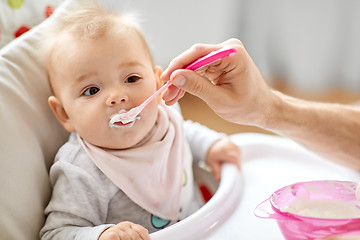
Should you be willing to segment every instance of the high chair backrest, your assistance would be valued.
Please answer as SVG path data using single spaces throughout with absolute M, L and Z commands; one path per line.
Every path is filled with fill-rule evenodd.
M 43 26 L 56 19 L 56 16 L 52 16 L 37 27 L 24 34 L 0 50 L 0 193 L 0 240 L 39 239 L 39 230 L 44 222 L 43 211 L 49 199 L 51 190 L 48 175 L 48 170 L 53 161 L 54 155 L 61 144 L 65 142 L 68 135 L 58 123 L 47 104 L 47 99 L 50 95 L 50 91 L 45 70 L 36 60 L 36 49 L 34 45 L 38 40 Z M 60 6 L 59 11 L 65 8 L 65 6 Z

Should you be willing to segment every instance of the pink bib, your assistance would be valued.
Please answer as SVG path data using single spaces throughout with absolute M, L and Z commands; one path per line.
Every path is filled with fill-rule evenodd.
M 173 110 L 163 106 L 159 105 L 159 111 L 157 121 L 153 129 L 150 134 L 142 144 L 133 148 L 122 150 L 112 150 L 99 148 L 83 141 L 85 148 L 94 162 L 105 175 L 129 197 L 134 202 L 149 212 L 164 219 L 176 220 L 178 216 L 180 205 L 180 196 L 182 188 L 182 179 L 183 175 L 184 161 L 192 161 L 192 157 L 186 142 L 183 129 L 183 120 L 180 114 Z

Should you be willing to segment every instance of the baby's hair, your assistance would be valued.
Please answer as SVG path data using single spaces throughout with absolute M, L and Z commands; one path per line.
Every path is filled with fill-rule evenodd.
M 57 21 L 57 27 L 52 31 L 60 32 L 65 31 L 72 34 L 75 36 L 92 39 L 97 39 L 103 37 L 112 27 L 116 20 L 120 21 L 123 27 L 137 30 L 138 26 L 136 26 L 134 22 L 130 22 L 125 16 L 117 13 L 104 10 L 98 3 L 91 1 L 82 1 L 81 8 L 79 6 L 75 9 L 69 9 L 68 11 L 64 11 L 59 15 L 61 15 Z
M 53 68 L 55 63 L 52 58 L 52 54 L 58 42 L 61 41 L 61 37 L 65 35 L 70 35 L 72 38 L 80 40 L 97 40 L 103 38 L 112 31 L 128 34 L 136 34 L 140 39 L 142 41 L 152 63 L 152 55 L 144 37 L 140 30 L 138 22 L 134 15 L 126 15 L 106 10 L 99 5 L 95 0 L 79 0 L 77 6 L 66 6 L 68 7 L 55 15 L 56 19 L 44 27 L 41 40 L 38 45 L 39 51 L 38 51 L 40 63 L 45 67 Z

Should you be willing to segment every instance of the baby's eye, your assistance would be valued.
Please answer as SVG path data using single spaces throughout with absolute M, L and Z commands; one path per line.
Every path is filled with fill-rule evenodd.
M 125 81 L 125 83 L 134 83 L 141 79 L 141 77 L 136 75 L 132 75 L 134 76 L 129 76 Z
M 84 92 L 83 95 L 89 96 L 91 95 L 95 95 L 98 91 L 99 93 L 100 89 L 96 87 L 91 87 L 87 88 Z

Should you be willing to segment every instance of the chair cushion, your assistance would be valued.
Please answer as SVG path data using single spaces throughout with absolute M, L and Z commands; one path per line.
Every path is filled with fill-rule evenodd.
M 6 1 L 0 1 L 0 48 L 2 47 L 12 40 L 40 23 L 45 19 L 51 15 L 54 10 L 64 0 L 33 0 L 29 1 L 19 0 L 8 0 Z
M 65 142 L 68 135 L 53 115 L 47 103 L 50 91 L 44 67 L 35 60 L 36 49 L 34 45 L 40 36 L 41 30 L 45 24 L 56 19 L 56 16 L 49 18 L 41 24 L 11 42 L 0 50 L 0 163 L 0 214 L 0 238 L 5 240 L 28 239 L 39 239 L 39 231 L 45 221 L 43 211 L 50 197 L 51 189 L 48 177 L 48 170 L 53 161 L 54 156 L 59 146 Z

